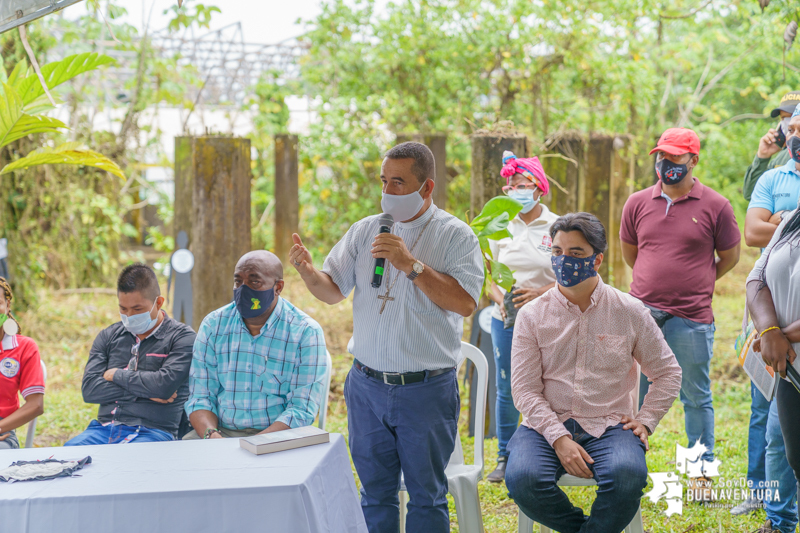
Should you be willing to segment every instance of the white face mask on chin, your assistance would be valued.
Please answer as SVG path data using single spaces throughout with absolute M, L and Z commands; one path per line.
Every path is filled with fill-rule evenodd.
M 419 190 L 406 195 L 393 195 L 383 192 L 382 195 L 381 205 L 383 212 L 392 216 L 395 221 L 406 221 L 414 217 L 424 205 L 424 200 L 420 193 L 425 186 L 426 182 L 422 184 Z

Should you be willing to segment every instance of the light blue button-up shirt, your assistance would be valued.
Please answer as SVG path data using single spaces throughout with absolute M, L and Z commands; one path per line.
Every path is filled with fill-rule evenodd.
M 322 398 L 327 364 L 324 334 L 319 324 L 283 298 L 279 298 L 274 311 L 257 336 L 251 336 L 233 302 L 210 313 L 202 322 L 195 341 L 189 381 L 191 394 L 184 407 L 188 415 L 197 410 L 209 410 L 219 418 L 219 426 L 230 429 L 265 429 L 275 422 L 282 422 L 293 428 L 312 424 L 317 414 Z

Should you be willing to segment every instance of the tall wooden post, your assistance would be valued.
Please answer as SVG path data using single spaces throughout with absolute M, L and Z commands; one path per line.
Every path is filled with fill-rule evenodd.
M 249 139 L 226 137 L 176 138 L 175 232 L 186 230 L 195 261 L 191 276 L 194 289 L 192 326 L 196 331 L 206 314 L 232 301 L 233 271 L 237 260 L 251 249 L 251 179 Z
M 502 168 L 502 155 L 505 150 L 509 150 L 521 158 L 527 157 L 527 146 L 526 137 L 521 134 L 498 134 L 486 133 L 472 135 L 472 170 L 470 200 L 471 213 L 470 218 L 476 217 L 489 199 L 502 194 L 502 188 L 505 184 L 505 179 L 501 177 L 500 172 Z
M 636 161 L 630 150 L 626 154 L 625 149 L 631 147 L 631 138 L 627 136 L 621 136 L 614 139 L 613 152 L 611 162 L 611 175 L 609 201 L 609 252 L 610 282 L 618 289 L 628 291 L 631 280 L 631 270 L 625 262 L 622 254 L 619 234 L 623 207 L 628 198 L 634 191 Z
M 175 200 L 173 222 L 173 237 L 177 244 L 177 235 L 184 230 L 189 238 L 189 245 L 191 249 L 193 205 L 191 200 L 193 187 L 192 181 L 193 169 L 192 161 L 193 151 L 193 137 L 175 137 L 175 149 L 174 194 Z
M 578 133 L 567 133 L 549 141 L 548 145 L 554 152 L 551 157 L 542 157 L 545 170 L 549 177 L 566 189 L 566 193 L 551 182 L 549 205 L 553 212 L 560 215 L 570 212 L 583 211 L 596 215 L 603 223 L 607 233 L 608 246 L 600 273 L 607 282 L 618 288 L 627 289 L 630 278 L 630 270 L 624 262 L 619 241 L 619 231 L 623 205 L 633 191 L 635 161 L 623 154 L 623 149 L 631 142 L 627 136 L 588 135 L 588 139 Z
M 447 211 L 447 197 L 449 176 L 448 176 L 446 164 L 447 159 L 446 154 L 446 148 L 447 136 L 443 134 L 399 134 L 396 137 L 396 144 L 410 141 L 423 143 L 430 148 L 433 153 L 435 162 L 435 175 L 434 179 L 435 185 L 433 195 L 433 203 L 439 208 Z
M 587 166 L 585 174 L 585 185 L 583 189 L 583 196 L 580 209 L 593 214 L 601 220 L 606 230 L 609 243 L 619 237 L 611 233 L 612 229 L 611 218 L 609 210 L 609 189 L 611 181 L 613 151 L 613 137 L 592 135 L 589 140 L 589 144 L 586 156 L 587 160 Z M 611 259 L 610 248 L 606 253 L 599 272 L 604 280 L 608 280 L 609 266 Z
M 502 193 L 502 186 L 506 183 L 500 174 L 502 167 L 502 155 L 505 150 L 510 150 L 519 157 L 527 157 L 527 138 L 521 134 L 505 134 L 480 133 L 472 135 L 472 170 L 470 198 L 471 202 L 471 219 L 478 215 L 488 200 Z M 478 306 L 479 312 L 473 315 L 470 340 L 476 346 L 480 347 L 486 356 L 489 364 L 489 376 L 495 375 L 495 361 L 492 355 L 491 340 L 491 333 L 482 329 L 479 324 L 480 313 L 491 313 L 490 302 L 485 295 Z M 497 392 L 495 380 L 490 379 L 488 388 L 485 437 L 490 438 L 496 435 L 495 401 Z M 475 406 L 476 389 L 473 385 L 474 374 L 470 374 L 470 405 Z M 470 408 L 470 434 L 473 434 L 475 417 L 474 408 Z
M 545 172 L 550 180 L 550 190 L 548 196 L 543 198 L 543 202 L 549 207 L 552 212 L 559 215 L 578 211 L 579 200 L 585 168 L 583 138 L 578 134 L 571 134 L 567 133 L 548 140 L 546 144 L 552 152 L 540 156 Z
M 287 262 L 292 243 L 292 233 L 299 232 L 298 151 L 298 139 L 296 135 L 281 134 L 275 136 L 275 253 L 283 262 Z

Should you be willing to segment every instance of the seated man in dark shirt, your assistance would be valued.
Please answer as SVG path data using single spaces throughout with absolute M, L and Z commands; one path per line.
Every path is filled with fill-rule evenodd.
M 100 332 L 93 344 L 83 377 L 82 390 L 84 402 L 100 404 L 97 420 L 93 420 L 85 431 L 67 442 L 65 446 L 139 442 L 168 441 L 176 438 L 186 400 L 189 394 L 188 379 L 195 333 L 191 328 L 170 318 L 161 308 L 164 303 L 156 276 L 152 269 L 142 264 L 133 264 L 124 269 L 118 279 L 118 296 L 121 321 Z

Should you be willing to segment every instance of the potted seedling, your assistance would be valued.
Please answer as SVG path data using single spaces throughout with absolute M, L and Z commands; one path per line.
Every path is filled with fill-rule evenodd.
M 507 196 L 497 196 L 488 201 L 478 216 L 470 222 L 470 226 L 478 238 L 482 255 L 484 259 L 484 269 L 485 275 L 482 295 L 487 292 L 491 281 L 505 290 L 504 302 L 505 314 L 504 325 L 507 329 L 513 325 L 518 311 L 513 302 L 513 293 L 515 289 L 513 272 L 505 265 L 494 259 L 489 241 L 512 237 L 507 228 L 510 221 L 523 209 L 521 203 Z

